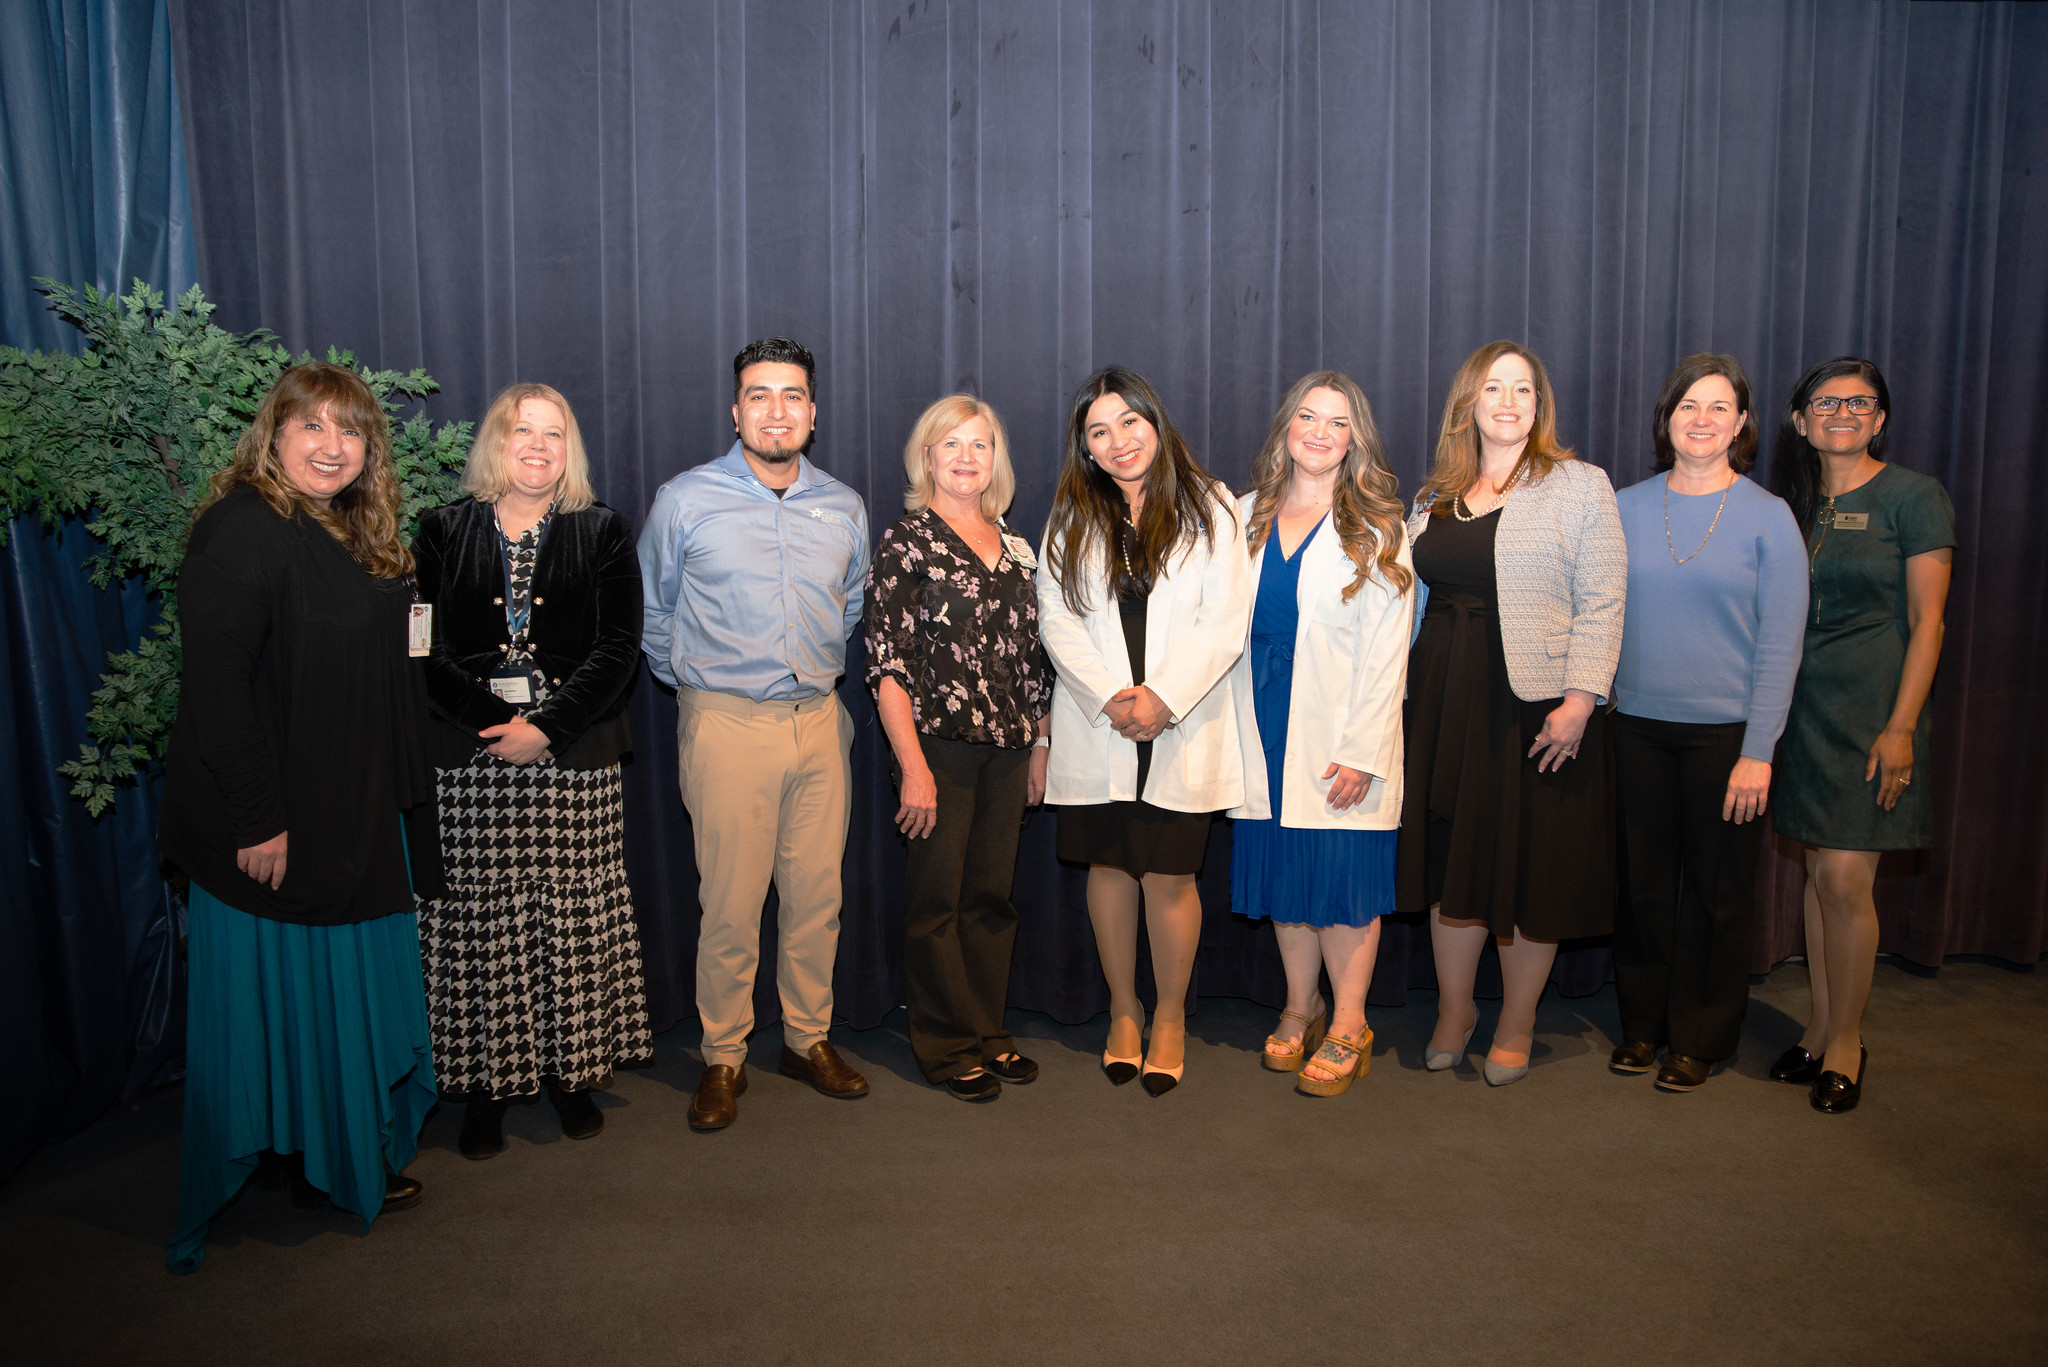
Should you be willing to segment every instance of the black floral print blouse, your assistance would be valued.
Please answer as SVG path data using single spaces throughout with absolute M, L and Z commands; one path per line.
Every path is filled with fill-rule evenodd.
M 1033 567 L 1017 557 L 1022 542 L 1005 533 L 1002 553 L 992 571 L 933 510 L 909 513 L 884 531 L 867 582 L 865 630 L 868 687 L 878 695 L 883 677 L 894 677 L 909 697 L 918 732 L 946 739 L 1017 749 L 1031 747 L 1051 700 L 1051 673 L 1039 639 Z

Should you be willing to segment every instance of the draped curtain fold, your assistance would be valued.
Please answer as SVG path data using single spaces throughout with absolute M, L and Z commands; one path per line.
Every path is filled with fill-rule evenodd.
M 551 381 L 579 408 L 602 498 L 638 522 L 660 483 L 730 443 L 729 357 L 750 337 L 781 331 L 820 355 L 818 462 L 863 494 L 879 527 L 900 510 L 900 446 L 917 411 L 953 388 L 979 391 L 1005 416 L 1019 475 L 1012 525 L 1035 537 L 1048 508 L 1074 385 L 1111 360 L 1147 373 L 1209 467 L 1240 488 L 1274 402 L 1295 375 L 1328 364 L 1362 382 L 1406 490 L 1425 473 L 1447 380 L 1469 350 L 1498 336 L 1526 339 L 1552 369 L 1563 438 L 1625 486 L 1651 473 L 1650 406 L 1669 366 L 1695 349 L 1733 351 L 1751 371 L 1765 431 L 1804 366 L 1842 351 L 1873 356 L 1892 380 L 1894 458 L 1942 479 L 1956 499 L 1961 541 L 1931 767 L 1943 823 L 1939 848 L 1888 867 L 1879 889 L 1886 947 L 1926 964 L 1967 952 L 2032 963 L 2048 938 L 2048 848 L 2038 780 L 2048 739 L 2031 715 L 2048 555 L 2036 534 L 2048 502 L 2027 450 L 2045 401 L 2048 180 L 2030 174 L 2048 140 L 2048 88 L 2023 76 L 2048 50 L 2048 12 L 2016 5 L 1728 3 L 1208 3 L 1197 0 L 772 3 L 768 0 L 407 5 L 396 0 L 213 0 L 172 6 L 204 280 L 226 327 L 272 326 L 294 347 L 344 344 L 380 367 L 427 367 L 445 386 L 429 410 L 472 419 L 513 379 Z M 697 883 L 673 766 L 674 701 L 645 679 L 633 700 L 628 845 L 658 1025 L 691 1014 Z M 845 694 L 859 722 L 838 993 L 845 1015 L 869 1025 L 899 1002 L 901 852 L 888 818 L 895 804 L 856 649 Z M 1073 1021 L 1103 1007 L 1078 871 L 1058 866 L 1045 814 L 1024 831 L 1015 1003 Z M 1269 934 L 1227 913 L 1227 827 L 1217 828 L 1198 990 L 1275 1000 L 1281 981 Z M 1782 848 L 1765 860 L 1754 967 L 1798 951 L 1798 869 Z M 1390 924 L 1375 1001 L 1431 981 L 1422 928 Z M 1561 956 L 1566 989 L 1588 992 L 1606 976 L 1604 949 Z
M 30 516 L 10 523 L 0 558 L 0 713 L 10 721 L 0 738 L 0 1024 L 0 1180 L 43 1140 L 76 1132 L 117 1099 L 178 1075 L 182 1067 L 182 979 L 178 920 L 154 850 L 158 784 L 147 780 L 98 821 L 90 820 L 57 770 L 88 739 L 84 719 L 108 653 L 133 647 L 154 613 L 137 583 L 96 591 L 83 568 L 95 544 L 76 521 L 50 531 Z M 125 293 L 136 277 L 173 293 L 189 288 L 196 273 L 166 5 L 105 0 L 45 0 L 0 6 L 0 342 L 32 351 L 78 350 L 79 334 L 49 313 L 30 282 L 38 276 Z

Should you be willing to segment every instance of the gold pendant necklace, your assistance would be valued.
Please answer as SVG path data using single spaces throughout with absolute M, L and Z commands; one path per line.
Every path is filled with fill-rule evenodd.
M 1672 537 L 1669 513 L 1670 484 L 1668 474 L 1664 488 L 1664 518 L 1667 535 L 1667 545 L 1675 562 L 1683 566 L 1702 552 L 1717 528 L 1719 519 L 1724 511 L 1729 494 L 1737 477 L 1731 469 L 1729 482 L 1724 486 L 1720 503 L 1706 535 L 1693 553 L 1683 557 L 1678 556 Z

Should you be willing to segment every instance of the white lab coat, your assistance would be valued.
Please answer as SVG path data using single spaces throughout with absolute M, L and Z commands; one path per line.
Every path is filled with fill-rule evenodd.
M 1230 517 L 1227 491 L 1218 484 L 1211 499 L 1214 544 L 1198 535 L 1179 549 L 1156 580 L 1147 601 L 1145 680 L 1177 720 L 1154 741 L 1144 800 L 1164 809 L 1191 812 L 1221 811 L 1245 800 L 1239 724 L 1227 677 L 1245 647 L 1251 602 L 1250 569 L 1241 525 Z M 1056 673 L 1045 802 L 1074 805 L 1136 800 L 1137 746 L 1117 734 L 1101 711 L 1112 695 L 1133 683 L 1118 607 L 1100 553 L 1084 559 L 1090 611 L 1077 617 L 1069 608 L 1054 576 L 1048 535 L 1037 576 L 1041 638 Z
M 1300 552 L 1294 663 L 1279 809 L 1282 826 L 1302 829 L 1389 830 L 1399 827 L 1402 803 L 1404 754 L 1402 724 L 1414 589 L 1398 593 L 1375 572 L 1346 604 L 1342 594 L 1357 572 L 1327 517 Z M 1237 712 L 1246 800 L 1230 816 L 1266 820 L 1273 814 L 1266 764 L 1254 706 L 1249 650 L 1233 668 L 1229 685 Z M 1333 761 L 1373 776 L 1365 796 L 1353 807 L 1337 813 L 1326 804 L 1331 781 L 1321 777 Z M 1265 553 L 1251 557 L 1251 599 L 1255 601 Z M 1398 562 L 1413 569 L 1405 534 Z M 1252 495 L 1241 503 L 1240 521 L 1249 522 Z

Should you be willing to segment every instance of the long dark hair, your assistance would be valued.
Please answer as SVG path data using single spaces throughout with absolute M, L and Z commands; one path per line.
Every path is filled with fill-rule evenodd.
M 1210 511 L 1219 508 L 1235 529 L 1235 514 L 1214 495 L 1215 480 L 1197 462 L 1150 385 L 1133 371 L 1112 365 L 1093 374 L 1077 389 L 1071 408 L 1065 455 L 1048 522 L 1048 565 L 1069 609 L 1078 616 L 1090 611 L 1084 565 L 1092 554 L 1102 555 L 1111 595 L 1120 600 L 1147 594 L 1173 554 L 1198 534 L 1212 546 L 1216 539 Z M 1093 403 L 1115 393 L 1156 431 L 1160 448 L 1145 477 L 1143 505 L 1134 536 L 1126 528 L 1126 502 L 1116 483 L 1090 456 L 1086 440 L 1086 417 Z
M 1835 378 L 1854 375 L 1869 384 L 1876 395 L 1879 411 L 1887 416 L 1886 424 L 1878 428 L 1867 450 L 1872 459 L 1881 459 L 1888 440 L 1889 390 L 1883 375 L 1872 361 L 1858 357 L 1840 356 L 1815 364 L 1800 379 L 1787 402 L 1773 452 L 1771 489 L 1791 506 L 1802 532 L 1811 532 L 1820 501 L 1821 461 L 1818 453 L 1796 427 L 1795 418 L 1805 409 L 1817 387 Z
M 1333 492 L 1331 520 L 1343 548 L 1356 567 L 1355 577 L 1341 594 L 1348 604 L 1375 569 L 1396 589 L 1404 592 L 1413 581 L 1411 572 L 1398 562 L 1405 531 L 1397 478 L 1386 463 L 1382 440 L 1368 401 L 1355 381 L 1341 372 L 1322 370 L 1303 376 L 1283 397 L 1251 469 L 1254 501 L 1247 528 L 1248 545 L 1255 556 L 1263 549 L 1293 473 L 1285 444 L 1291 424 L 1312 390 L 1325 387 L 1343 396 L 1349 409 L 1348 442 Z
M 1750 383 L 1739 361 L 1730 354 L 1696 353 L 1681 360 L 1667 378 L 1653 411 L 1653 437 L 1656 471 L 1668 471 L 1675 465 L 1676 453 L 1670 434 L 1671 420 L 1676 408 L 1693 386 L 1708 376 L 1720 376 L 1729 382 L 1745 422 L 1734 436 L 1725 456 L 1735 473 L 1746 473 L 1754 466 L 1757 438 Z

